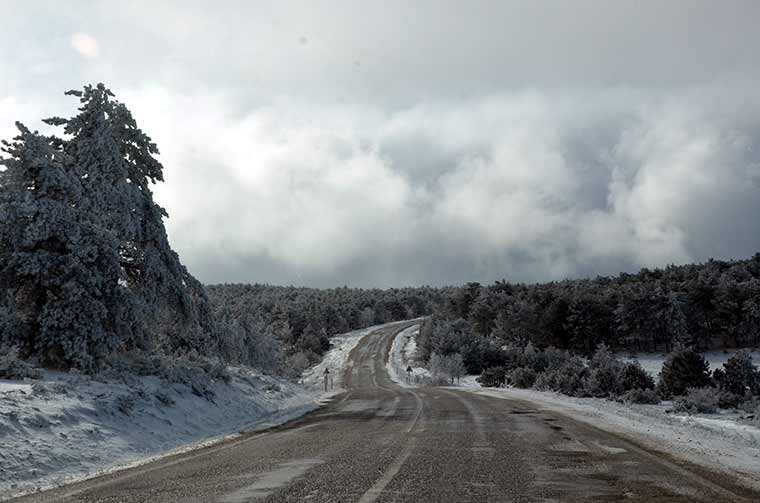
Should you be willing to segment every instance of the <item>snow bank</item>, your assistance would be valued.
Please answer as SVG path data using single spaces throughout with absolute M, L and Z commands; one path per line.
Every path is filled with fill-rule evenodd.
M 560 413 L 589 424 L 627 437 L 652 450 L 663 451 L 685 460 L 737 477 L 748 486 L 760 489 L 760 428 L 737 423 L 738 413 L 726 413 L 714 415 L 684 415 L 667 413 L 670 404 L 651 405 L 622 404 L 602 399 L 569 397 L 561 394 L 532 390 L 483 388 L 468 391 L 488 396 L 529 401 L 546 409 Z
M 41 379 L 18 381 L 0 380 L 0 500 L 145 463 L 164 456 L 197 448 L 239 435 L 243 431 L 255 431 L 284 423 L 318 407 L 320 402 L 338 391 L 349 353 L 364 336 L 390 323 L 344 334 L 331 339 L 334 346 L 321 363 L 306 372 L 301 386 L 248 369 L 230 368 L 231 382 L 211 382 L 205 395 L 185 384 L 169 383 L 157 377 L 139 377 L 129 374 L 93 378 L 73 373 L 45 372 Z M 334 374 L 336 392 L 326 394 L 321 392 L 321 375 L 326 366 Z
M 281 423 L 318 407 L 314 395 L 297 386 L 248 369 L 230 368 L 230 383 L 212 382 L 205 398 L 185 384 L 169 383 L 156 377 L 139 377 L 129 374 L 102 379 L 67 373 L 45 372 L 42 379 L 27 381 L 0 381 L 0 499 L 58 485 L 149 461 L 157 457 L 195 448 L 236 435 L 241 431 L 252 431 Z
M 391 379 L 402 387 L 416 387 L 421 384 L 430 383 L 430 372 L 424 367 L 415 366 L 416 360 L 416 337 L 420 329 L 420 325 L 415 325 L 402 331 L 394 338 L 386 366 L 388 372 Z M 412 374 L 408 377 L 406 369 L 412 366 Z
M 398 333 L 394 339 L 391 346 L 389 356 L 386 362 L 386 368 L 391 380 L 403 387 L 414 387 L 415 385 L 408 375 L 406 369 L 411 366 L 414 370 L 413 375 L 420 375 L 425 369 L 413 367 L 414 352 L 416 351 L 416 336 L 419 332 L 419 325 L 414 325 Z

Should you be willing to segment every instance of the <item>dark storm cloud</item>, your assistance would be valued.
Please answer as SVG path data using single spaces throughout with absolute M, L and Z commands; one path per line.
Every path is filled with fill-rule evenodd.
M 87 81 L 106 81 L 133 110 L 141 126 L 160 144 L 167 180 L 155 193 L 172 217 L 166 222 L 172 242 L 189 268 L 205 282 L 238 281 L 330 285 L 448 284 L 504 278 L 531 281 L 597 274 L 684 261 L 747 256 L 760 249 L 758 209 L 760 106 L 759 73 L 754 50 L 760 43 L 755 24 L 760 12 L 757 2 L 396 2 L 217 2 L 212 9 L 204 2 L 74 3 L 64 11 L 56 4 L 8 3 L 6 29 L 0 36 L 0 136 L 7 137 L 16 118 L 28 121 L 71 109 L 59 92 Z

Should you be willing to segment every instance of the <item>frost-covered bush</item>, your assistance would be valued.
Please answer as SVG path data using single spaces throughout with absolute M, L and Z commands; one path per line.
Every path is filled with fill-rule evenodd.
M 579 358 L 575 357 L 568 361 L 561 367 L 556 369 L 548 370 L 539 374 L 534 385 L 535 389 L 555 391 L 571 396 L 578 396 L 582 395 L 585 386 L 585 382 L 588 371 L 583 361 Z
M 4 349 L 0 348 L 0 379 L 23 379 L 27 378 L 34 379 L 39 379 L 41 376 L 40 372 L 28 363 L 19 358 L 17 346 Z
M 631 389 L 622 395 L 621 401 L 625 403 L 642 404 L 650 404 L 655 405 L 660 403 L 660 397 L 654 389 L 646 389 L 634 388 L 636 389 Z
M 699 388 L 687 388 L 686 394 L 677 398 L 674 403 L 673 410 L 677 412 L 696 413 L 716 413 L 718 408 L 720 399 L 719 391 L 715 388 L 709 387 L 703 387 Z
M 440 355 L 437 353 L 432 353 L 430 357 L 430 371 L 433 378 L 434 385 L 440 385 L 453 384 L 455 380 L 459 379 L 464 375 L 466 371 L 462 356 L 457 353 L 446 355 Z
M 524 389 L 531 388 L 535 384 L 537 376 L 536 372 L 531 367 L 519 367 L 510 371 L 509 377 L 510 383 L 515 387 Z
M 689 348 L 681 347 L 669 354 L 664 363 L 660 375 L 660 380 L 658 384 L 658 390 L 663 397 L 684 395 L 688 388 L 703 388 L 708 386 L 712 383 L 709 369 L 709 365 L 704 356 Z
M 297 352 L 286 358 L 284 372 L 285 376 L 291 379 L 297 379 L 310 365 L 310 359 L 308 355 L 303 352 Z
M 730 358 L 723 366 L 723 372 L 719 376 L 719 386 L 723 390 L 734 395 L 741 396 L 753 394 L 760 394 L 760 373 L 754 365 L 751 355 L 748 351 L 739 351 Z
M 655 382 L 651 375 L 642 367 L 638 361 L 637 361 L 624 364 L 620 373 L 620 383 L 624 391 L 635 390 L 655 390 Z
M 489 367 L 491 368 L 484 369 L 481 374 L 476 380 L 482 387 L 505 387 L 507 372 L 505 367 Z
M 530 342 L 523 351 L 521 362 L 521 366 L 529 367 L 538 374 L 548 369 L 550 360 L 545 351 L 541 351 L 533 346 Z
M 623 366 L 612 354 L 606 346 L 602 343 L 598 348 L 592 357 L 589 363 L 587 376 L 584 388 L 586 394 L 593 397 L 601 398 L 620 395 L 624 390 L 622 379 L 622 372 Z
M 160 370 L 159 375 L 168 382 L 183 385 L 189 388 L 192 392 L 198 396 L 209 399 L 213 398 L 214 394 L 212 387 L 214 379 L 210 373 L 212 370 L 212 364 L 206 363 L 199 363 L 195 354 L 178 358 L 169 362 L 165 362 L 163 367 Z

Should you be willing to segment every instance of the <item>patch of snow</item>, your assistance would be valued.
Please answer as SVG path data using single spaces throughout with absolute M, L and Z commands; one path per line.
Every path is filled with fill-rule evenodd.
M 403 387 L 416 387 L 422 384 L 427 384 L 431 381 L 429 370 L 423 367 L 416 366 L 416 337 L 419 333 L 420 325 L 414 325 L 398 333 L 393 341 L 386 367 L 390 377 L 393 381 Z M 406 372 L 408 367 L 412 367 L 412 371 L 410 375 Z
M 660 372 L 664 362 L 667 357 L 667 353 L 640 353 L 633 355 L 617 355 L 621 360 L 628 362 L 638 361 L 645 370 L 651 375 L 656 378 Z M 722 351 L 711 351 L 702 353 L 708 362 L 710 366 L 711 371 L 721 367 L 739 350 L 726 350 Z M 750 354 L 756 366 L 760 367 L 760 351 L 752 351 Z
M 737 422 L 739 413 L 725 413 L 714 415 L 681 415 L 667 412 L 672 404 L 666 403 L 658 405 L 623 404 L 603 399 L 571 397 L 552 392 L 506 388 L 481 388 L 468 391 L 494 397 L 529 401 L 546 409 L 627 437 L 649 449 L 669 453 L 674 456 L 736 477 L 748 486 L 760 489 L 760 428 Z

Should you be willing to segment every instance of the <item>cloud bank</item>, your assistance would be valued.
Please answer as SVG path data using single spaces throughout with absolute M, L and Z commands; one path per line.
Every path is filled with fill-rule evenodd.
M 17 71 L 0 92 L 0 132 L 5 137 L 12 120 L 61 112 L 74 105 L 59 99 L 61 83 L 102 80 L 111 86 L 161 148 L 167 180 L 155 193 L 170 214 L 167 225 L 172 243 L 190 269 L 205 282 L 267 282 L 283 284 L 381 286 L 496 280 L 543 281 L 708 259 L 746 257 L 760 250 L 758 214 L 760 95 L 751 44 L 760 45 L 750 19 L 758 4 L 674 3 L 646 10 L 627 3 L 582 2 L 539 8 L 530 3 L 484 3 L 472 10 L 397 3 L 378 13 L 346 3 L 342 9 L 315 9 L 308 4 L 280 3 L 252 7 L 228 2 L 212 13 L 197 4 L 164 4 L 147 20 L 139 18 L 145 6 L 131 5 L 116 13 L 104 4 L 95 8 L 98 24 L 83 25 L 72 15 L 52 18 L 53 33 L 89 33 L 90 41 L 77 48 L 79 60 L 49 97 L 49 83 L 34 85 L 28 67 L 47 75 L 57 72 L 57 46 L 32 46 L 24 56 L 0 54 L 0 71 Z M 129 30 L 141 32 L 132 45 L 124 45 Z

